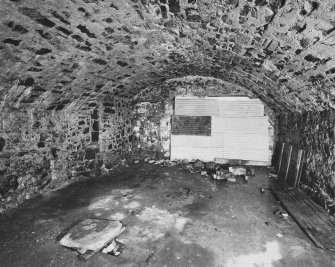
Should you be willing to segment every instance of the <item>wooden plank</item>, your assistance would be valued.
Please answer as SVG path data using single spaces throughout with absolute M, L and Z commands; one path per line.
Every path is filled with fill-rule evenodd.
M 216 138 L 208 136 L 197 136 L 175 135 L 171 135 L 171 160 L 184 159 L 192 160 L 197 159 L 205 161 L 213 161 L 215 157 L 220 157 L 223 153 L 224 148 L 223 147 L 223 138 Z
M 298 192 L 297 196 L 293 196 L 289 195 L 287 197 L 300 212 L 302 214 L 305 216 L 305 222 L 313 226 L 308 227 L 314 231 L 319 229 L 321 224 L 324 231 L 317 234 L 320 237 L 325 235 L 327 236 L 329 232 L 331 233 L 335 231 L 334 225 L 332 221 L 330 216 L 322 209 L 317 208 L 316 204 L 306 197 L 302 199 Z M 335 235 L 331 235 L 326 239 L 320 238 L 320 243 L 326 245 L 330 241 L 335 242 Z M 316 213 L 319 216 L 314 217 Z
M 299 171 L 297 179 L 297 185 L 295 186 L 299 187 L 301 176 L 304 164 L 305 151 L 303 150 L 301 150 L 301 158 L 300 162 Z
M 286 181 L 287 186 L 291 188 L 294 188 L 296 181 L 296 174 L 298 165 L 298 149 L 292 147 L 291 152 L 290 161 L 288 165 L 288 167 Z
M 249 101 L 249 100 L 261 102 L 259 99 L 250 99 L 249 97 L 245 96 L 229 96 L 221 97 L 223 96 L 219 97 L 220 96 L 216 97 L 211 97 L 211 96 L 209 97 L 207 96 L 203 98 L 208 99 L 217 99 L 219 101 L 231 101 L 242 100 L 240 101 L 244 100 Z
M 202 116 L 213 116 L 236 117 L 260 117 L 264 116 L 264 106 L 260 100 L 256 99 L 239 98 L 223 97 L 219 98 L 215 98 L 207 97 L 209 98 L 186 97 L 175 97 L 175 115 Z
M 224 152 L 223 157 L 229 159 L 239 159 L 243 160 L 262 161 L 266 161 L 268 160 L 268 156 L 267 151 L 263 151 L 263 153 L 259 154 L 254 153 L 254 151 L 253 150 L 249 150 L 243 153 L 239 152 L 231 153 L 233 152 L 227 152 L 225 149 Z
M 287 163 L 287 167 L 284 179 L 285 181 L 286 182 L 288 174 L 290 164 L 292 152 L 292 146 L 289 146 L 289 151 Z
M 219 111 L 218 102 L 216 99 L 211 99 L 191 98 L 176 98 L 175 101 L 175 115 L 194 116 L 215 116 L 219 115 Z
M 278 178 L 283 181 L 285 181 L 286 174 L 289 162 L 290 153 L 291 149 L 291 146 L 285 143 L 284 145 L 282 157 L 281 164 L 280 168 L 278 172 Z
M 191 147 L 198 148 L 210 148 L 223 147 L 224 143 L 222 138 L 220 137 L 216 138 L 209 136 L 198 136 L 178 135 L 171 135 L 171 145 L 175 148 L 182 147 L 186 147 L 193 148 Z
M 304 211 L 304 205 L 300 203 L 295 203 L 296 200 L 287 198 L 287 195 L 286 195 L 281 192 L 282 193 L 278 193 L 279 197 L 279 198 L 282 203 L 288 210 L 291 215 L 298 223 L 303 229 L 310 237 L 316 245 L 323 248 L 322 242 L 320 242 L 314 237 L 315 233 L 313 229 L 313 224 L 309 215 L 309 214 Z M 316 223 L 318 223 L 317 220 Z
M 219 132 L 223 132 L 228 133 L 226 132 L 237 133 L 254 133 L 266 135 L 268 136 L 268 125 L 269 127 L 268 117 L 247 117 L 241 118 L 239 117 L 229 118 L 213 116 L 212 119 L 212 133 Z
M 219 102 L 219 116 L 230 117 L 260 117 L 264 116 L 264 107 L 261 103 L 250 101 L 232 101 L 230 102 Z
M 246 134 L 244 135 L 236 136 L 225 134 L 224 137 L 224 144 L 223 142 L 224 151 L 223 158 L 232 159 L 250 160 L 257 161 L 268 161 L 269 155 L 269 151 L 268 138 L 264 138 L 258 135 L 250 135 Z
M 285 143 L 281 143 L 281 149 L 276 149 L 276 153 L 280 155 L 273 157 L 278 158 L 277 171 L 279 179 L 284 187 L 292 188 L 296 188 L 299 184 L 302 170 L 303 161 L 303 157 L 304 151 L 300 149 L 295 148 Z M 277 144 L 278 148 L 280 146 Z
M 186 159 L 190 161 L 198 159 L 204 161 L 213 161 L 215 157 L 217 157 L 223 154 L 223 146 L 221 149 L 220 147 L 214 148 L 207 148 L 187 147 L 176 147 L 172 149 L 171 150 L 171 160 Z
M 295 174 L 294 181 L 295 181 L 294 186 L 295 189 L 298 185 L 299 186 L 298 180 L 300 180 L 299 176 L 301 175 L 302 164 L 302 160 L 303 150 L 299 149 L 298 151 L 297 162 Z
M 286 143 L 282 143 L 281 150 L 280 149 L 281 152 L 280 153 L 278 166 L 277 173 L 278 175 L 281 166 L 283 153 L 284 148 L 285 144 Z
M 171 124 L 172 129 L 171 130 L 173 135 L 191 135 L 210 136 L 211 134 L 211 117 L 209 116 L 186 116 L 174 115 L 176 116 L 172 116 L 172 126 Z
M 240 148 L 260 150 L 269 150 L 269 140 L 268 136 L 258 135 L 260 134 L 238 133 L 235 134 L 231 133 L 222 133 L 221 137 L 222 136 L 225 140 L 224 144 L 227 148 Z M 213 137 L 217 135 L 213 133 Z
M 272 188 L 272 191 L 302 229 L 311 239 L 318 247 L 326 249 L 335 250 L 335 220 L 323 209 L 315 203 L 308 198 L 300 189 L 296 189 L 289 191 L 285 192 L 281 192 L 274 188 Z
M 258 161 L 248 160 L 234 159 L 216 158 L 215 157 L 214 161 L 220 164 L 240 165 L 253 166 L 270 166 L 271 164 L 271 162 L 269 161 Z

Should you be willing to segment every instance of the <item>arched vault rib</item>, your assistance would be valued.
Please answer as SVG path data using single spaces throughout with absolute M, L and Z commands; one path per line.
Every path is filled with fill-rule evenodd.
M 114 93 L 129 99 L 139 91 L 153 83 L 159 83 L 172 78 L 189 75 L 213 76 L 248 87 L 261 98 L 279 109 L 300 110 L 320 110 L 334 107 L 335 99 L 333 91 L 335 70 L 334 47 L 334 29 L 332 18 L 335 8 L 332 0 L 319 1 L 315 9 L 308 9 L 298 1 L 251 1 L 247 0 L 229 1 L 208 0 L 188 2 L 183 0 L 175 1 L 165 1 L 163 13 L 160 1 L 132 1 L 128 0 L 104 1 L 88 1 L 70 0 L 48 1 L 43 6 L 37 0 L 16 1 L 2 0 L 0 55 L 3 64 L 0 65 L 0 102 L 18 79 L 21 86 L 31 87 L 31 95 L 27 96 L 23 105 L 40 105 L 48 109 L 69 105 L 79 100 L 92 101 L 106 93 Z

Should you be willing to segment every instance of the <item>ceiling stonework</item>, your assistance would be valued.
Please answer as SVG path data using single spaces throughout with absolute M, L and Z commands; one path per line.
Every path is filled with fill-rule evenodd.
M 212 77 L 246 88 L 275 110 L 321 110 L 335 107 L 335 2 L 331 0 L 315 1 L 303 0 L 116 0 L 0 0 L 0 95 L 1 107 L 8 106 L 12 108 L 36 104 L 45 109 L 59 109 L 74 102 L 93 101 L 107 94 L 130 98 L 144 89 L 171 79 L 193 75 Z

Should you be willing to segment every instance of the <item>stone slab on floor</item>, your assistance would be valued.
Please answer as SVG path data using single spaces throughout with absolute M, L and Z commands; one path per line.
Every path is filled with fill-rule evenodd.
M 80 253 L 92 256 L 94 253 L 100 250 L 104 247 L 112 240 L 118 236 L 124 229 L 123 225 L 118 221 L 109 220 L 101 219 L 86 219 L 79 222 L 69 229 L 67 233 L 64 233 L 63 237 L 60 238 L 59 242 L 62 246 L 74 249 Z

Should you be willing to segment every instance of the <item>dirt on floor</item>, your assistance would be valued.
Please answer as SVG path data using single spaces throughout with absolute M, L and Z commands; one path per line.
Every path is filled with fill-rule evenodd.
M 250 177 L 247 183 L 242 179 L 238 179 L 236 183 L 221 181 L 180 169 L 176 166 L 171 167 L 148 164 L 139 164 L 118 170 L 115 174 L 74 184 L 45 196 L 30 201 L 20 208 L 0 218 L 0 266 L 169 266 L 236 266 L 240 267 L 255 266 L 315 266 L 320 267 L 335 266 L 335 253 L 318 249 L 302 231 L 291 217 L 283 218 L 274 213 L 281 206 L 268 189 L 261 193 L 260 188 L 268 188 L 270 181 L 267 168 L 256 168 L 256 176 Z M 121 255 L 117 257 L 99 252 L 85 262 L 77 259 L 77 252 L 59 245 L 56 239 L 61 232 L 75 221 L 87 218 L 98 218 L 120 220 L 127 228 L 117 239 L 126 246 Z

